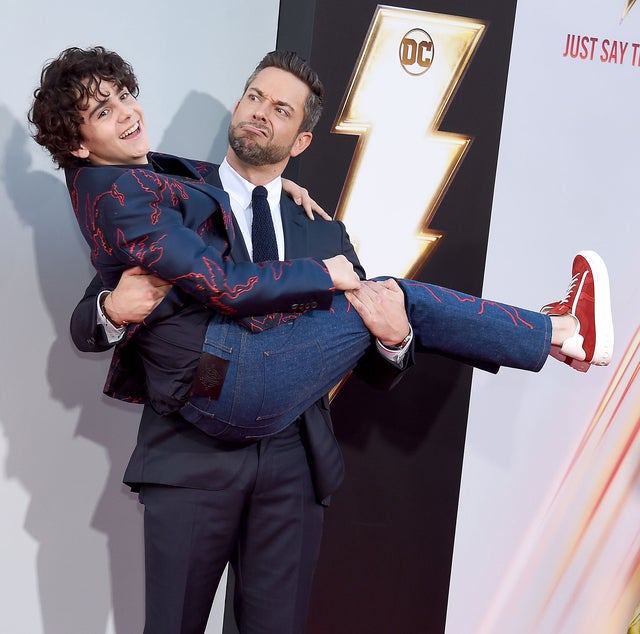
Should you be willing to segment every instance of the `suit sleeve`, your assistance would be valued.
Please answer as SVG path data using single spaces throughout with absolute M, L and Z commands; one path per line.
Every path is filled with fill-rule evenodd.
M 332 221 L 339 223 L 342 229 L 342 241 L 341 252 L 352 264 L 356 272 L 361 280 L 366 279 L 366 274 L 364 268 L 360 262 L 343 223 L 339 221 Z
M 198 233 L 185 225 L 185 199 L 192 197 L 190 205 L 207 204 L 212 207 L 212 200 L 199 191 L 191 191 L 178 182 L 143 170 L 130 170 L 118 179 L 112 190 L 96 198 L 98 239 L 104 242 L 121 264 L 119 269 L 137 265 L 177 286 L 208 308 L 233 317 L 260 315 L 273 312 L 291 312 L 306 308 L 329 309 L 333 296 L 332 281 L 322 261 L 316 258 L 260 263 L 234 263 L 224 254 L 228 244 L 218 236 L 213 243 L 205 242 Z M 212 220 L 224 221 L 220 207 L 211 216 Z
M 104 289 L 100 277 L 96 274 L 86 289 L 83 297 L 73 311 L 70 322 L 70 333 L 74 344 L 81 352 L 101 352 L 111 349 L 113 345 L 108 342 L 103 329 L 97 322 L 97 296 Z

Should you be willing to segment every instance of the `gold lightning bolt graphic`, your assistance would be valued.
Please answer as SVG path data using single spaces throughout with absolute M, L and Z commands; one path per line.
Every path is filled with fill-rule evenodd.
M 337 210 L 337 218 L 345 220 L 352 240 L 369 277 L 382 274 L 409 277 L 418 271 L 441 235 L 427 228 L 470 144 L 470 138 L 463 135 L 438 131 L 438 127 L 486 28 L 485 23 L 471 19 L 399 8 L 378 6 L 333 128 L 336 133 L 359 135 L 359 140 Z
M 634 5 L 636 1 L 637 0 L 627 0 L 626 4 L 624 9 L 622 18 L 624 19 Z

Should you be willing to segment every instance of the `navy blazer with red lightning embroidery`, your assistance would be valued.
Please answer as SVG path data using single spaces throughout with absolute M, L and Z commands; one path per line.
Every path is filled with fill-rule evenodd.
M 255 333 L 293 318 L 306 305 L 328 310 L 333 297 L 332 281 L 320 258 L 310 257 L 287 261 L 260 263 L 233 260 L 230 249 L 237 242 L 228 196 L 223 190 L 204 181 L 213 171 L 217 179 L 217 167 L 209 163 L 186 160 L 166 154 L 149 153 L 150 164 L 143 166 L 84 166 L 66 171 L 66 179 L 73 208 L 83 236 L 91 248 L 91 260 L 105 288 L 114 288 L 123 270 L 138 265 L 175 285 L 161 305 L 141 324 L 129 327 L 124 339 L 116 348 L 104 392 L 110 396 L 126 401 L 141 402 L 148 400 L 149 387 L 136 352 L 128 349 L 129 342 L 134 339 L 141 328 L 158 322 L 195 300 L 207 308 L 232 317 Z M 175 387 L 155 385 L 154 395 L 175 393 Z M 188 382 L 186 373 L 179 383 Z
M 88 166 L 66 171 L 67 183 L 73 207 L 83 235 L 91 249 L 91 260 L 106 287 L 114 287 L 124 269 L 137 265 L 170 282 L 211 309 L 234 318 L 295 311 L 312 301 L 319 308 L 329 308 L 333 297 L 331 279 L 321 259 L 308 257 L 296 260 L 261 263 L 233 262 L 229 255 L 235 236 L 227 193 L 205 182 L 204 177 L 216 167 L 200 162 L 188 162 L 175 157 L 152 153 L 150 166 Z M 246 323 L 253 331 L 264 328 L 261 318 L 253 318 Z

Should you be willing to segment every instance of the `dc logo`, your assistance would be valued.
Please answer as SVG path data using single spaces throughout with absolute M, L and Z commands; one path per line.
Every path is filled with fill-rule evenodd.
M 416 76 L 424 74 L 430 67 L 433 61 L 434 53 L 434 44 L 430 35 L 425 31 L 421 29 L 412 29 L 402 38 L 399 49 L 399 56 L 400 62 L 404 70 L 411 75 Z

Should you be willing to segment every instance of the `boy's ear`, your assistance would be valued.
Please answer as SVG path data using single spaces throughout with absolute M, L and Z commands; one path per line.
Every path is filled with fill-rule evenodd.
M 71 151 L 70 153 L 74 156 L 81 159 L 88 159 L 90 153 L 89 150 L 82 145 L 80 145 L 80 147 L 76 150 Z

